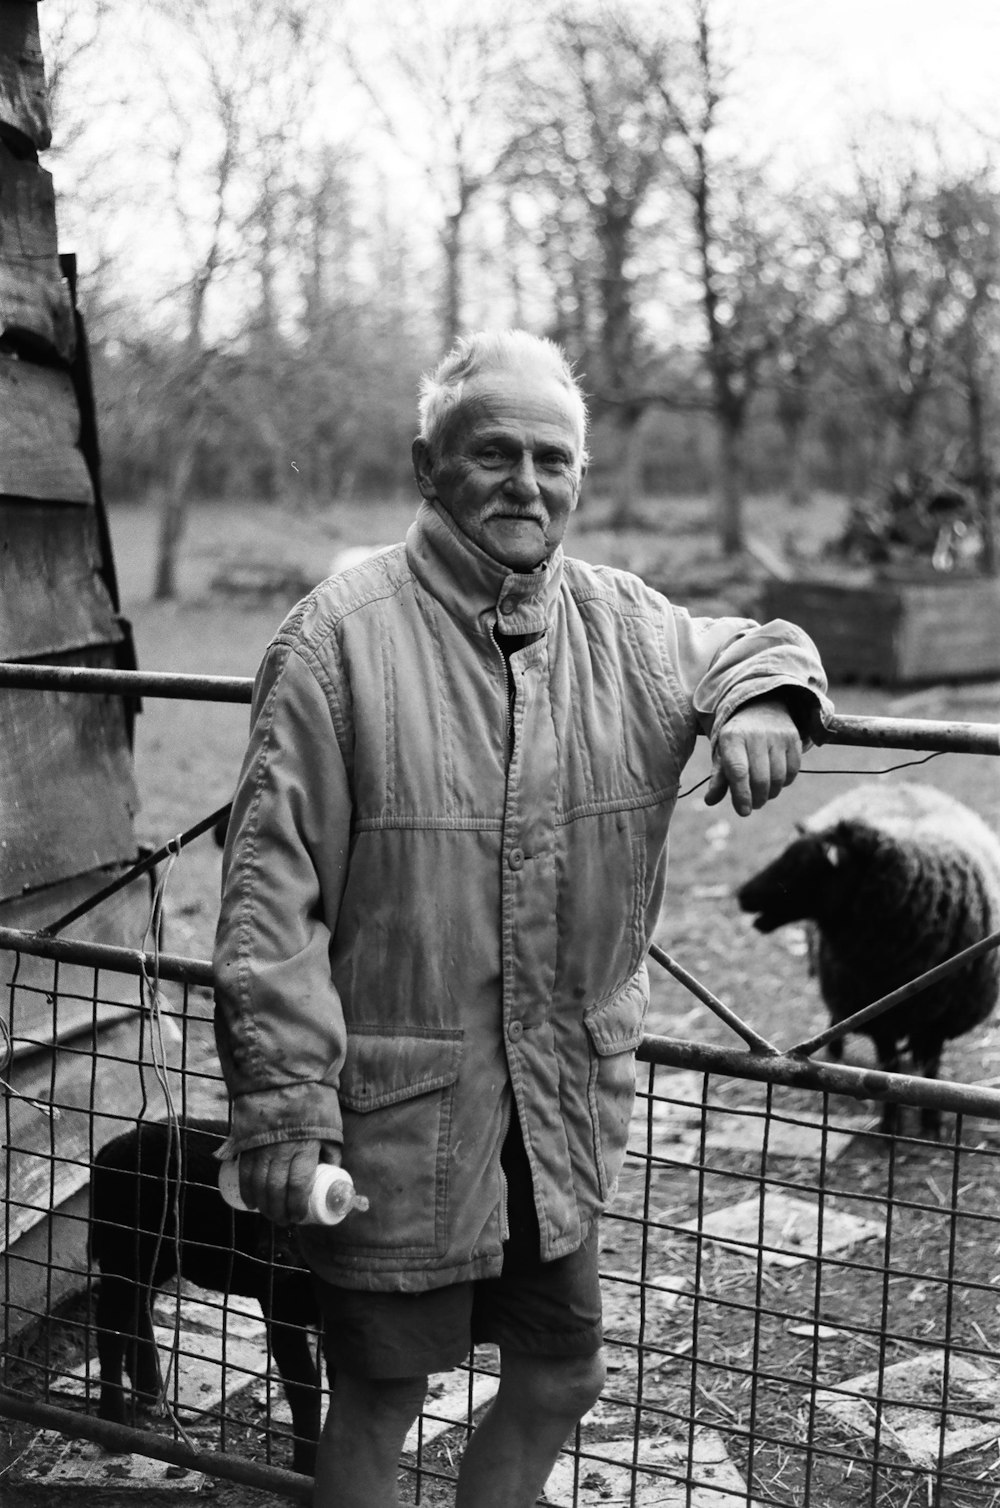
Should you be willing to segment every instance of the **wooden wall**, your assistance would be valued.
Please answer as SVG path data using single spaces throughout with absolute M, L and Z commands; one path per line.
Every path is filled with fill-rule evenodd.
M 59 255 L 53 178 L 39 160 L 51 141 L 36 5 L 25 0 L 0 0 L 0 660 L 110 666 L 134 665 L 130 631 L 122 617 L 100 484 L 97 432 L 84 333 L 75 305 L 74 263 Z M 33 930 L 51 923 L 135 860 L 137 797 L 131 753 L 133 707 L 119 697 L 0 689 L 0 924 Z M 13 1056 L 0 1070 L 13 1091 L 7 1124 L 18 1128 L 7 1149 L 9 1265 L 22 1232 L 46 1218 L 46 1200 L 37 1200 L 40 1172 L 33 1144 L 45 1144 L 55 1205 L 87 1181 L 79 1155 L 90 1143 L 77 1113 L 50 1124 L 19 1097 L 56 1084 L 60 1101 L 84 1114 L 93 1097 L 125 1114 L 138 1111 L 143 1090 L 141 1070 L 128 1059 L 140 1055 L 137 1018 L 102 1004 L 95 1010 L 93 971 L 62 971 L 58 996 L 52 997 L 52 965 L 22 956 L 13 990 L 14 958 L 0 952 L 0 1008 L 15 1039 Z M 137 881 L 63 934 L 136 947 L 142 946 L 150 904 L 149 881 Z M 117 981 L 101 975 L 100 999 L 136 1001 L 136 980 Z M 69 1048 L 84 1035 L 98 1047 L 98 1076 L 88 1055 Z

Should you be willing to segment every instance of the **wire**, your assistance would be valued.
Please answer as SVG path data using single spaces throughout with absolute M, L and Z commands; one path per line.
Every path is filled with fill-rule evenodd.
M 162 1200 L 152 1271 L 158 1267 L 161 1247 L 166 1238 L 168 1211 L 173 1217 L 174 1270 L 181 1275 L 181 1225 L 180 1194 L 183 1169 L 180 1121 L 172 1092 L 159 982 L 160 941 L 167 884 L 185 841 L 185 834 L 179 834 L 163 846 L 168 859 L 156 881 L 141 951 L 141 994 L 148 1001 L 151 1029 L 151 1049 L 153 1069 L 166 1103 L 168 1131 L 163 1172 L 164 1196 L 171 1188 L 171 1152 L 175 1154 L 176 1175 L 173 1181 L 171 1197 Z M 180 1341 L 179 1325 L 180 1287 L 178 1283 L 173 1337 L 168 1364 L 162 1375 L 158 1403 L 186 1444 L 194 1450 L 194 1442 L 169 1402 L 168 1392 L 171 1378 L 177 1369 Z M 150 1283 L 146 1293 L 147 1316 L 151 1333 L 153 1329 L 153 1287 Z M 144 957 L 148 951 L 152 956 L 152 974 L 147 969 Z
M 906 768 L 925 764 L 948 751 L 937 750 L 919 759 L 907 760 L 879 770 L 865 770 L 853 768 L 826 768 L 805 767 L 799 770 L 800 775 L 875 775 L 880 776 Z M 711 780 L 713 776 L 709 775 L 686 790 L 679 793 L 677 799 L 681 800 L 699 790 Z
M 223 818 L 228 818 L 233 802 L 229 802 L 216 811 L 202 819 L 155 851 L 144 856 L 106 886 L 89 896 L 70 911 L 41 930 L 43 936 L 53 936 L 135 879 L 152 870 L 171 855 L 175 857 L 182 847 L 217 824 Z
M 943 750 L 936 750 L 919 759 L 908 760 L 876 771 L 868 771 L 856 769 L 816 768 L 810 767 L 799 772 L 805 774 L 835 774 L 882 775 L 895 771 L 913 766 L 923 765 L 949 751 Z
M 21 1101 L 30 1108 L 52 1121 L 58 1121 L 61 1117 L 61 1109 L 57 1106 L 25 1095 L 3 1076 L 12 1065 L 14 1056 L 14 1045 L 12 1033 L 5 1020 L 0 1015 L 0 1088 L 9 1095 Z M 17 951 L 14 956 L 14 966 L 8 986 L 11 1002 L 10 1017 L 12 1023 L 14 1018 L 14 1000 L 21 963 L 21 954 Z

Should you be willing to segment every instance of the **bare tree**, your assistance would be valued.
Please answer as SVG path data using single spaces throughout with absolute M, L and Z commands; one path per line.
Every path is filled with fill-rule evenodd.
M 163 205 L 181 245 L 184 271 L 173 291 L 177 317 L 170 378 L 164 393 L 164 452 L 169 459 L 163 488 L 153 594 L 156 599 L 173 598 L 177 589 L 177 560 L 198 453 L 212 426 L 225 421 L 225 391 L 216 384 L 218 336 L 210 330 L 213 296 L 225 294 L 232 307 L 245 306 L 251 272 L 256 274 L 257 298 L 255 317 L 266 339 L 273 337 L 276 224 L 283 190 L 288 195 L 292 179 L 286 153 L 294 148 L 294 128 L 308 104 L 312 81 L 308 6 L 298 0 L 269 0 L 250 9 L 237 0 L 155 0 L 154 10 L 175 44 L 165 69 L 157 54 L 149 61 L 158 89 L 160 133 L 164 143 L 168 203 Z
M 986 573 L 995 576 L 1000 570 L 995 519 L 996 451 L 989 439 L 991 425 L 996 419 L 996 406 L 991 400 L 996 387 L 997 369 L 998 310 L 1000 306 L 1000 212 L 994 175 L 989 167 L 944 182 L 935 198 L 939 250 L 948 274 L 954 306 L 954 330 L 949 350 L 952 372 L 965 403 L 969 460 L 966 474 L 977 496 L 983 531 L 983 562 Z
M 830 203 L 810 189 L 784 197 L 782 225 L 775 227 L 770 252 L 771 269 L 780 266 L 777 294 L 770 299 L 775 343 L 766 379 L 774 394 L 775 414 L 785 441 L 787 454 L 786 491 L 789 504 L 796 508 L 808 502 L 811 483 L 806 442 L 817 396 L 832 359 L 835 339 L 847 316 L 841 258 L 840 228 Z
M 96 100 L 82 85 L 84 77 L 91 84 L 102 51 L 110 44 L 113 0 L 52 0 L 40 9 L 39 24 L 44 46 L 47 107 L 53 134 L 51 153 L 54 161 L 93 131 Z
M 441 265 L 440 337 L 447 346 L 464 327 L 464 275 L 470 219 L 483 194 L 500 179 L 518 136 L 518 57 L 525 35 L 515 4 L 491 11 L 455 0 L 408 0 L 381 23 L 381 44 L 371 59 L 356 45 L 349 49 L 354 71 L 374 107 L 380 124 L 419 176 L 426 197 L 435 207 L 436 236 Z
M 644 256 L 653 226 L 663 213 L 661 192 L 665 167 L 664 140 L 670 126 L 663 103 L 647 88 L 646 57 L 639 61 L 617 25 L 617 9 L 602 5 L 560 7 L 549 20 L 544 70 L 534 72 L 526 88 L 527 129 L 510 163 L 513 202 L 524 230 L 533 240 L 552 291 L 552 333 L 565 344 L 583 370 L 596 416 L 607 418 L 618 441 L 614 477 L 615 520 L 621 525 L 630 521 L 638 492 L 642 453 L 642 419 L 652 404 L 663 401 L 662 383 L 651 387 L 657 352 L 644 327 L 641 306 L 657 280 L 659 269 Z M 673 43 L 669 31 L 661 25 L 650 44 L 660 67 L 667 69 Z
M 901 164 L 884 158 L 872 167 L 857 161 L 857 184 L 852 207 L 858 255 L 848 267 L 848 290 L 855 326 L 864 331 L 852 347 L 860 378 L 883 415 L 888 428 L 886 461 L 888 469 L 914 470 L 924 458 L 918 422 L 939 378 L 952 314 L 948 269 L 941 259 L 934 229 L 933 194 L 920 168 L 911 161 Z
M 682 65 L 664 69 L 662 55 L 649 44 L 648 31 L 629 18 L 620 24 L 620 33 L 645 67 L 648 87 L 667 113 L 670 162 L 686 216 L 704 330 L 704 358 L 708 379 L 708 405 L 715 418 L 719 437 L 718 533 L 724 554 L 738 553 L 743 547 L 744 438 L 749 405 L 759 386 L 766 361 L 777 349 L 787 312 L 773 237 L 775 222 L 760 173 L 727 157 L 721 144 L 724 108 L 734 75 L 714 0 L 688 0 L 677 16 L 686 22 Z

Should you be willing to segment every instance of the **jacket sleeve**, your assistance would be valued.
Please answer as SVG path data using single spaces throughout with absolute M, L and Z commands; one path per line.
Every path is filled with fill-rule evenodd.
M 827 694 L 827 679 L 813 641 L 797 626 L 779 618 L 764 624 L 736 617 L 693 618 L 683 609 L 668 605 L 667 655 L 691 701 L 700 729 L 711 737 L 713 746 L 724 723 L 746 702 L 769 695 L 784 697 L 803 737 L 816 708 L 824 718 L 833 711 Z
M 335 729 L 330 698 L 298 651 L 278 639 L 268 652 L 256 679 L 248 745 L 237 787 L 223 860 L 222 901 L 214 951 L 216 1041 L 232 1104 L 232 1129 L 226 1156 L 274 1142 L 315 1138 L 340 1143 L 342 1130 L 337 1087 L 347 1039 L 341 1002 L 331 976 L 330 943 L 343 891 L 349 843 L 351 802 L 347 775 Z

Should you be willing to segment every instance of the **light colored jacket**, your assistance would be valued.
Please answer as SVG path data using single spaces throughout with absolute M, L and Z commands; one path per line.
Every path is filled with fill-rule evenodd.
M 343 1143 L 343 1160 L 371 1207 L 331 1229 L 304 1228 L 306 1259 L 327 1278 L 348 1287 L 413 1290 L 497 1274 L 507 1225 L 500 1151 L 515 1100 L 530 1164 L 544 1260 L 578 1247 L 615 1186 L 624 1153 L 648 993 L 644 960 L 664 894 L 667 831 L 682 771 L 699 730 L 712 734 L 746 700 L 793 685 L 822 698 L 826 681 L 811 641 L 791 624 L 692 618 L 631 575 L 564 558 L 560 549 L 539 572 L 515 575 L 479 551 L 440 510 L 424 503 L 404 543 L 321 585 L 290 614 L 267 652 L 256 682 L 250 739 L 230 823 L 216 951 L 218 1045 L 233 1104 L 232 1151 L 309 1136 Z M 504 660 L 492 631 L 542 636 Z

